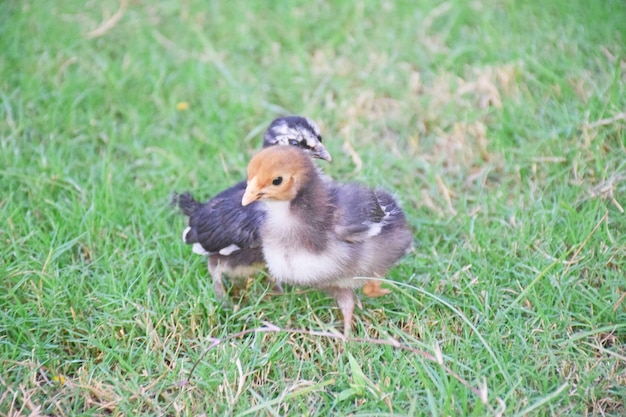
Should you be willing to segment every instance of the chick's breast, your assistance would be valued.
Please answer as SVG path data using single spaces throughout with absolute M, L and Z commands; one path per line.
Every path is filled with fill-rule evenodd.
M 271 274 L 278 280 L 292 284 L 318 287 L 327 286 L 342 278 L 346 277 L 354 268 L 354 259 L 358 257 L 359 247 L 342 241 L 336 238 L 332 232 L 333 225 L 324 223 L 310 224 L 307 220 L 290 212 L 290 202 L 267 202 L 267 218 L 262 228 L 263 244 L 263 252 Z

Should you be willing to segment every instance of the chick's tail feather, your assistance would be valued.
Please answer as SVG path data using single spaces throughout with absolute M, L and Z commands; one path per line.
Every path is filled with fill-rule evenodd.
M 185 215 L 189 217 L 193 215 L 200 206 L 201 204 L 193 198 L 191 194 L 187 190 L 181 194 L 175 192 L 172 196 L 171 202 L 173 206 L 178 206 L 181 211 Z

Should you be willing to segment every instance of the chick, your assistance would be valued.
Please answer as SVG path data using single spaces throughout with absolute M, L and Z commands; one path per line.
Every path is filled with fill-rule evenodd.
M 208 269 L 212 278 L 215 295 L 219 299 L 223 299 L 225 295 L 223 279 L 227 275 L 236 286 L 244 282 L 247 278 L 256 274 L 265 266 L 261 245 L 259 228 L 266 215 L 258 203 L 242 207 L 241 200 L 247 184 L 245 180 L 221 192 L 205 203 L 197 202 L 188 191 L 175 196 L 175 202 L 188 218 L 188 225 L 183 232 L 182 237 L 184 242 L 193 246 L 194 253 L 208 256 Z M 289 116 L 275 119 L 264 134 L 263 143 L 264 148 L 280 145 L 292 145 L 287 147 L 297 147 L 308 157 L 331 161 L 331 156 L 322 143 L 322 137 L 318 126 L 310 119 L 298 116 Z
M 263 252 L 270 274 L 279 282 L 318 288 L 322 289 L 335 298 L 344 315 L 344 336 L 349 334 L 355 301 L 354 290 L 366 282 L 354 277 L 383 277 L 396 262 L 409 251 L 412 245 L 412 236 L 404 214 L 396 201 L 389 193 L 355 184 L 340 184 L 322 177 L 309 157 L 302 151 L 293 147 L 275 147 L 265 149 L 253 157 L 248 166 L 248 182 L 241 204 L 247 207 L 257 201 L 263 201 L 267 216 L 261 227 L 260 234 L 263 244 Z

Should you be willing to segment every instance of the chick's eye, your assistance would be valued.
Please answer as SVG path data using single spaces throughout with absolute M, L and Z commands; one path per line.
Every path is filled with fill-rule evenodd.
M 280 176 L 279 176 L 275 178 L 274 178 L 272 182 L 273 185 L 277 186 L 281 184 L 283 180 L 284 179 Z
M 299 142 L 297 140 L 293 139 L 289 139 L 289 145 L 296 146 L 300 145 L 299 144 Z

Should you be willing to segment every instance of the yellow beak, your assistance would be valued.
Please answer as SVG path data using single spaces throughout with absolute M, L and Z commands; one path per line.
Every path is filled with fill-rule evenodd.
M 246 206 L 259 199 L 263 195 L 259 193 L 257 184 L 256 177 L 255 177 L 249 180 L 241 202 L 242 206 Z

